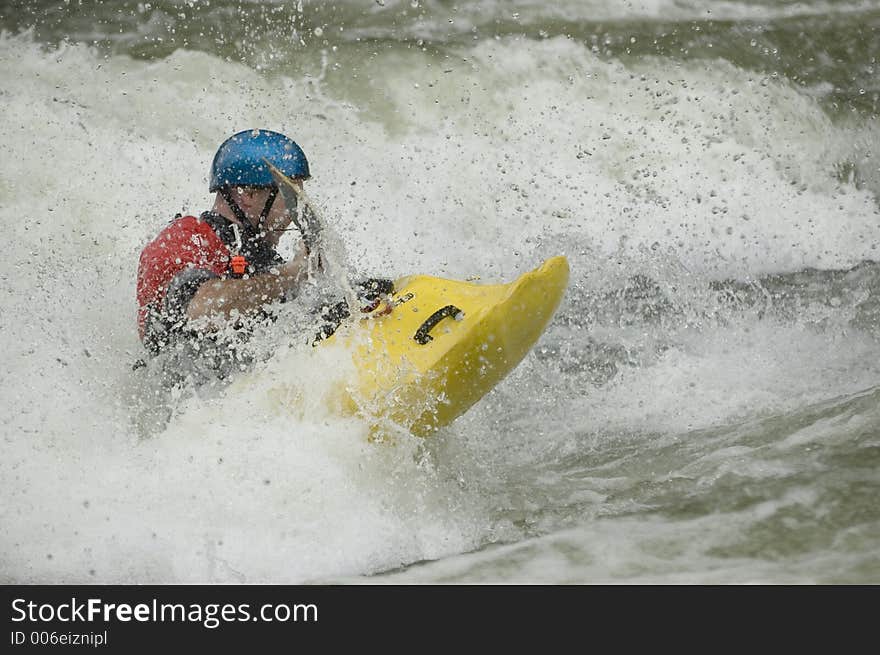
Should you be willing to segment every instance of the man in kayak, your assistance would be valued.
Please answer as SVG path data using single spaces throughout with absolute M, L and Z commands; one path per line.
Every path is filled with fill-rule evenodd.
M 229 359 L 228 343 L 216 348 L 217 334 L 230 327 L 240 328 L 245 321 L 266 318 L 265 306 L 295 296 L 309 277 L 320 270 L 320 258 L 301 241 L 294 257 L 285 262 L 275 250 L 279 240 L 295 218 L 296 207 L 287 207 L 291 194 L 281 194 L 266 162 L 270 163 L 298 188 L 310 177 L 308 161 L 300 146 L 284 134 L 262 129 L 238 132 L 221 144 L 211 165 L 209 190 L 216 193 L 212 209 L 197 216 L 176 216 L 143 250 L 140 257 L 137 281 L 138 322 L 139 335 L 147 350 L 156 355 L 184 345 L 199 352 L 199 359 L 215 356 L 209 367 L 216 370 L 230 367 L 216 361 L 217 354 Z

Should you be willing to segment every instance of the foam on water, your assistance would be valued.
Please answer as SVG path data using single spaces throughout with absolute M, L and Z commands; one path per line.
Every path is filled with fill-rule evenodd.
M 880 233 L 872 191 L 836 179 L 834 164 L 851 156 L 854 142 L 876 146 L 875 128 L 834 126 L 811 99 L 782 80 L 761 80 L 720 60 L 711 66 L 645 60 L 629 66 L 601 61 L 585 46 L 564 39 L 487 41 L 443 55 L 387 49 L 368 62 L 346 91 L 326 66 L 309 76 L 265 75 L 208 54 L 181 50 L 157 62 L 105 55 L 78 44 L 45 50 L 25 35 L 0 38 L 4 157 L 0 165 L 0 212 L 10 229 L 0 292 L 6 377 L 0 396 L 3 441 L 0 578 L 12 581 L 299 581 L 363 575 L 521 537 L 535 527 L 497 508 L 544 493 L 524 469 L 544 454 L 551 478 L 553 458 L 601 441 L 603 435 L 652 431 L 672 435 L 817 401 L 826 384 L 842 395 L 868 387 L 876 374 L 876 340 L 862 333 L 847 341 L 800 327 L 739 325 L 728 331 L 674 331 L 663 351 L 651 352 L 651 339 L 618 331 L 646 353 L 644 362 L 586 395 L 579 373 L 534 357 L 434 446 L 403 438 L 393 448 L 370 445 L 363 421 L 336 416 L 325 402 L 331 386 L 346 377 L 345 353 L 291 346 L 225 391 L 181 398 L 167 427 L 142 440 L 137 416 L 145 401 L 130 366 L 141 353 L 135 330 L 134 280 L 139 249 L 177 211 L 207 209 L 206 171 L 215 147 L 230 133 L 256 125 L 294 135 L 309 154 L 314 176 L 308 190 L 344 240 L 353 273 L 392 276 L 416 272 L 499 281 L 531 268 L 545 255 L 567 254 L 573 268 L 573 290 L 601 292 L 638 271 L 657 275 L 693 305 L 705 300 L 691 290 L 713 279 L 820 268 L 845 268 L 876 256 Z M 533 422 L 514 413 L 532 391 L 532 405 L 550 437 L 536 442 Z M 577 346 L 585 336 L 558 324 L 547 337 Z
M 880 561 L 875 546 L 880 530 L 877 512 L 870 509 L 870 499 L 875 495 L 880 391 L 876 388 L 767 419 L 745 421 L 732 429 L 678 434 L 676 445 L 655 436 L 628 450 L 607 442 L 589 452 L 581 443 L 577 468 L 556 465 L 565 475 L 580 477 L 580 494 L 566 494 L 572 487 L 563 479 L 544 479 L 539 500 L 549 507 L 555 502 L 568 521 L 557 519 L 553 530 L 539 525 L 535 537 L 410 568 L 370 581 L 409 584 L 422 582 L 473 583 L 502 581 L 516 583 L 763 584 L 862 584 L 875 579 Z M 681 467 L 682 451 L 694 454 L 687 465 Z M 533 459 L 531 465 L 547 476 L 548 468 Z M 523 503 L 514 490 L 507 499 L 512 504 Z M 558 463 L 576 453 L 555 453 Z M 851 504 L 853 494 L 869 505 Z

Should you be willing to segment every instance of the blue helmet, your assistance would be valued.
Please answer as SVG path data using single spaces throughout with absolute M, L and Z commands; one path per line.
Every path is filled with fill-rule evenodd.
M 221 144 L 213 160 L 210 177 L 210 191 L 214 192 L 226 187 L 235 186 L 270 187 L 276 185 L 263 159 L 265 158 L 289 177 L 306 178 L 310 176 L 308 162 L 302 150 L 294 141 L 282 134 L 267 130 L 254 129 L 243 131 L 233 135 Z

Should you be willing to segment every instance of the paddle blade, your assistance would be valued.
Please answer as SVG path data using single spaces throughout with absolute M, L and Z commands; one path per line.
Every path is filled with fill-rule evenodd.
M 293 214 L 295 224 L 300 231 L 307 246 L 312 250 L 318 243 L 322 229 L 322 225 L 317 213 L 313 208 L 304 191 L 296 186 L 293 181 L 270 162 L 264 158 L 263 160 L 268 167 L 271 174 L 277 185 L 286 205 Z

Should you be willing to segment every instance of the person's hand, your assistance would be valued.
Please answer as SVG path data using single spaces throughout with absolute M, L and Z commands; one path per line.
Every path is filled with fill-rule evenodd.
M 282 279 L 286 286 L 298 284 L 307 277 L 308 261 L 308 256 L 304 247 L 300 247 L 293 258 L 278 267 L 278 274 Z
M 322 256 L 314 251 L 309 252 L 304 244 L 300 244 L 294 257 L 278 268 L 278 275 L 286 292 L 296 294 L 302 284 L 314 274 L 324 272 Z
M 325 272 L 324 265 L 324 260 L 323 256 L 320 251 L 316 249 L 309 254 L 310 259 L 309 263 L 312 268 L 312 271 L 323 274 Z

